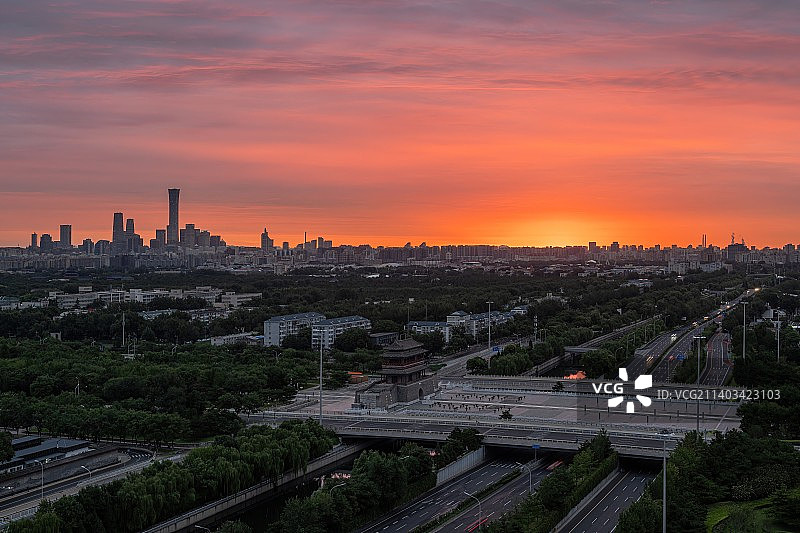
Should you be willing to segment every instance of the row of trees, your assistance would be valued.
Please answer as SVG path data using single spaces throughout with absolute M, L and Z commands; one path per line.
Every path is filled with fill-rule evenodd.
M 281 533 L 336 533 L 349 531 L 380 516 L 406 501 L 433 487 L 436 481 L 433 461 L 427 450 L 415 444 L 407 443 L 395 454 L 369 450 L 362 453 L 355 461 L 350 478 L 339 484 L 332 483 L 317 491 L 307 498 L 298 498 L 290 500 L 282 512 L 278 523 L 273 525 L 272 530 Z
M 14 450 L 11 443 L 12 441 L 12 435 L 8 432 L 4 431 L 0 431 L 0 463 L 10 460 L 14 454 Z
M 491 533 L 546 533 L 552 530 L 555 526 L 567 513 L 574 506 L 616 467 L 617 457 L 604 430 L 589 441 L 584 442 L 575 456 L 569 466 L 559 466 L 548 476 L 544 478 L 535 492 L 520 503 L 509 513 L 491 524 L 485 529 Z
M 219 437 L 213 445 L 192 450 L 181 463 L 161 461 L 147 467 L 141 472 L 102 486 L 88 486 L 74 496 L 65 496 L 53 502 L 43 502 L 33 518 L 13 522 L 9 527 L 9 533 L 123 533 L 139 531 L 161 521 L 213 500 L 229 495 L 264 480 L 276 480 L 282 473 L 302 471 L 311 459 L 318 457 L 330 450 L 337 442 L 335 435 L 311 420 L 286 422 L 276 429 L 262 426 L 242 430 L 236 437 Z
M 737 308 L 728 312 L 723 322 L 723 327 L 732 334 L 731 354 L 734 359 L 733 376 L 735 383 L 748 389 L 774 391 L 771 398 L 761 398 L 742 404 L 739 409 L 742 429 L 755 436 L 772 436 L 785 439 L 800 439 L 800 335 L 785 319 L 781 321 L 780 338 L 780 360 L 778 360 L 778 344 L 776 323 L 764 321 L 748 327 L 746 338 L 746 355 L 742 357 L 743 326 L 743 309 Z M 794 296 L 800 288 L 800 280 L 789 279 L 774 287 L 765 288 L 754 295 L 747 309 L 748 323 L 759 317 L 768 306 L 779 307 L 789 315 L 800 309 L 800 299 Z
M 450 434 L 444 444 L 438 446 L 434 457 L 435 465 L 437 469 L 441 468 L 451 463 L 464 454 L 478 449 L 481 445 L 482 437 L 476 429 L 472 428 L 461 429 L 456 427 Z
M 98 438 L 134 438 L 154 442 L 234 433 L 241 424 L 233 412 L 252 411 L 272 403 L 285 401 L 317 374 L 317 356 L 311 352 L 239 346 L 218 347 L 202 344 L 181 346 L 174 351 L 151 345 L 135 360 L 124 360 L 118 353 L 76 343 L 50 341 L 43 343 L 0 338 L 0 426 L 19 428 L 35 427 L 48 432 Z
M 723 501 L 746 502 L 771 497 L 778 515 L 792 528 L 800 527 L 800 515 L 796 514 L 799 497 L 795 489 L 800 485 L 800 455 L 789 445 L 772 438 L 758 438 L 735 430 L 716 436 L 712 442 L 706 443 L 693 432 L 688 434 L 680 444 L 670 455 L 667 467 L 667 522 L 669 532 L 702 531 L 706 529 L 706 518 L 710 504 Z M 617 530 L 623 533 L 656 533 L 661 531 L 662 479 L 660 474 L 650 485 L 643 496 L 621 515 Z M 732 530 L 751 531 L 743 525 L 754 518 L 751 505 L 750 511 L 737 518 L 739 522 L 731 523 Z
M 628 333 L 619 339 L 606 342 L 599 349 L 588 352 L 581 357 L 581 363 L 588 378 L 594 378 L 602 376 L 616 376 L 618 368 L 624 367 L 627 362 L 634 356 L 636 349 L 651 340 L 666 328 L 665 322 L 661 320 L 656 320 Z
M 0 335 L 40 339 L 53 331 L 61 331 L 62 339 L 122 343 L 122 314 L 126 319 L 126 333 L 148 342 L 183 343 L 209 336 L 262 329 L 264 320 L 272 316 L 295 312 L 318 311 L 330 316 L 359 314 L 371 319 L 375 331 L 401 331 L 407 320 L 440 319 L 459 308 L 476 313 L 484 308 L 487 300 L 496 301 L 498 306 L 509 306 L 553 292 L 568 298 L 571 312 L 561 316 L 565 306 L 552 298 L 532 305 L 531 313 L 539 316 L 541 325 L 565 330 L 572 325 L 605 332 L 657 312 L 663 313 L 669 325 L 678 324 L 682 317 L 697 316 L 705 310 L 701 288 L 728 286 L 737 278 L 733 275 L 716 273 L 688 275 L 680 284 L 673 278 L 655 279 L 653 288 L 641 294 L 636 287 L 621 286 L 619 281 L 596 278 L 555 278 L 548 276 L 506 276 L 476 271 L 459 272 L 438 270 L 419 272 L 397 269 L 380 277 L 366 279 L 360 271 L 337 271 L 335 275 L 312 276 L 302 273 L 280 276 L 233 276 L 217 273 L 194 273 L 157 276 L 140 274 L 128 283 L 143 287 L 188 287 L 208 284 L 228 290 L 262 292 L 263 298 L 252 301 L 250 309 L 233 311 L 229 316 L 206 323 L 190 319 L 182 310 L 205 305 L 203 301 L 158 299 L 148 306 L 132 303 L 98 306 L 90 313 L 57 317 L 59 310 L 52 308 L 0 312 Z M 0 294 L 18 295 L 26 279 L 33 286 L 77 291 L 77 282 L 47 283 L 17 275 L 0 277 L 7 287 L 0 286 Z M 531 334 L 532 323 L 498 325 L 497 336 Z M 176 313 L 146 320 L 137 314 L 144 308 L 178 308 Z M 451 342 L 459 350 L 468 339 L 457 335 Z M 96 283 L 105 285 L 108 281 L 100 278 Z M 336 284 L 330 284 L 330 276 L 335 276 Z M 439 353 L 434 345 L 431 353 Z M 483 332 L 476 341 L 483 341 Z

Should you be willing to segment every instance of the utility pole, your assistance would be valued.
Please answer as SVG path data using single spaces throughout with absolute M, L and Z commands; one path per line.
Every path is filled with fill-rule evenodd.
M 780 329 L 781 323 L 780 318 L 780 314 L 778 314 L 777 327 L 777 361 L 779 364 L 780 360 Z
M 746 342 L 746 306 L 748 302 L 742 300 L 743 310 L 743 330 L 742 349 L 742 353 L 743 361 L 746 360 L 746 348 L 745 350 Z

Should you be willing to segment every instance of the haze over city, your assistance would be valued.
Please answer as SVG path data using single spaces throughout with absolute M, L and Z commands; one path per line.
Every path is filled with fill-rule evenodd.
M 695 244 L 703 232 L 713 244 L 726 245 L 733 230 L 758 247 L 796 242 L 795 206 L 798 188 L 798 12 L 792 3 L 728 2 L 484 3 L 294 3 L 266 5 L 261 2 L 83 2 L 71 5 L 32 1 L 4 6 L 0 27 L 6 44 L 0 52 L 2 99 L 0 106 L 0 245 L 27 244 L 31 231 L 56 231 L 59 224 L 72 224 L 75 235 L 109 239 L 111 213 L 124 210 L 146 236 L 165 226 L 165 188 L 182 187 L 182 216 L 221 233 L 230 243 L 255 245 L 265 224 L 276 238 L 297 242 L 306 230 L 341 242 L 401 245 L 406 242 L 553 245 L 618 242 Z

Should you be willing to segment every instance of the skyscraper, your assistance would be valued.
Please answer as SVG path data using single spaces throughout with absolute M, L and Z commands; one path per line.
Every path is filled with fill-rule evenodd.
M 125 232 L 128 236 L 132 236 L 135 232 L 134 221 L 133 217 L 126 220 L 126 223 Z
M 261 235 L 261 247 L 262 251 L 267 252 L 271 252 L 273 249 L 274 243 L 273 239 L 269 237 L 266 227 Z
M 32 233 L 31 236 L 31 247 L 34 248 L 38 247 L 38 237 L 37 233 Z
M 177 188 L 168 189 L 169 199 L 169 223 L 167 227 L 167 244 L 177 245 L 179 242 L 179 197 L 180 189 Z
M 112 242 L 118 243 L 124 240 L 123 212 L 115 212 L 113 216 Z
M 72 247 L 71 238 L 71 224 L 61 224 L 60 227 L 60 247 L 64 248 L 68 248 Z
M 40 250 L 43 252 L 47 252 L 52 251 L 53 245 L 51 236 L 46 233 L 41 235 L 40 240 Z

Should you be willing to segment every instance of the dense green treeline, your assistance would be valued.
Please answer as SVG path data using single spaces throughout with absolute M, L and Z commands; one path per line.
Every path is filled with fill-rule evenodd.
M 263 426 L 244 429 L 235 437 L 218 438 L 213 445 L 191 450 L 182 462 L 161 461 L 123 479 L 101 486 L 88 486 L 74 496 L 66 496 L 52 502 L 43 502 L 34 517 L 12 523 L 8 533 L 120 533 L 135 532 L 208 502 L 239 491 L 263 480 L 276 480 L 282 473 L 302 471 L 310 460 L 323 455 L 337 443 L 335 435 L 312 420 L 285 422 L 275 429 Z
M 233 411 L 251 411 L 270 404 L 289 400 L 297 389 L 318 374 L 318 356 L 313 353 L 288 349 L 283 350 L 237 345 L 218 347 L 205 344 L 184 345 L 172 350 L 152 346 L 134 360 L 126 360 L 119 353 L 77 343 L 49 341 L 43 343 L 0 338 L 0 426 L 15 428 L 36 428 L 41 431 L 87 438 L 128 438 L 157 443 L 235 433 L 242 423 Z
M 724 501 L 747 502 L 774 496 L 778 515 L 784 516 L 785 506 L 797 505 L 797 497 L 791 504 L 793 491 L 800 483 L 800 455 L 789 445 L 772 438 L 759 438 L 734 430 L 717 436 L 709 443 L 697 438 L 696 432 L 689 433 L 669 457 L 667 468 L 667 523 L 669 532 L 706 532 L 706 517 L 711 504 Z M 661 531 L 661 507 L 662 479 L 660 474 L 648 488 L 643 497 L 622 514 L 617 530 L 621 533 L 656 533 Z M 790 524 L 800 525 L 795 514 Z
M 489 524 L 485 530 L 491 533 L 547 533 L 587 494 L 616 467 L 617 457 L 604 430 L 591 440 L 583 443 L 569 466 L 559 466 L 548 476 L 544 478 L 535 492 L 520 503 L 510 512 L 498 520 Z
M 262 275 L 234 276 L 222 273 L 139 275 L 125 285 L 146 288 L 210 285 L 228 290 L 263 293 L 263 297 L 248 304 L 250 308 L 234 311 L 226 318 L 216 319 L 207 324 L 193 319 L 181 311 L 147 320 L 137 314 L 138 310 L 170 308 L 185 309 L 202 303 L 160 298 L 147 306 L 132 303 L 101 306 L 86 314 L 69 314 L 59 319 L 57 309 L 49 308 L 0 312 L 0 335 L 39 339 L 59 330 L 64 340 L 89 340 L 122 344 L 122 312 L 126 317 L 126 334 L 151 342 L 179 343 L 241 331 L 261 331 L 265 320 L 273 316 L 296 312 L 319 311 L 330 317 L 358 314 L 371 319 L 374 331 L 400 331 L 407 320 L 443 320 L 447 314 L 459 309 L 471 312 L 484 312 L 488 300 L 494 301 L 498 309 L 509 308 L 524 301 L 540 298 L 550 292 L 569 299 L 567 307 L 555 299 L 543 300 L 534 306 L 533 312 L 539 315 L 541 326 L 564 332 L 574 325 L 605 332 L 653 314 L 656 309 L 664 315 L 668 325 L 678 324 L 684 316 L 698 316 L 703 310 L 702 288 L 719 289 L 742 282 L 738 275 L 717 273 L 687 275 L 680 281 L 673 277 L 654 279 L 652 288 L 640 294 L 637 287 L 622 286 L 619 279 L 507 275 L 479 271 L 415 270 L 396 269 L 377 278 L 365 278 L 363 272 L 343 270 L 333 274 L 275 276 Z M 22 275 L 0 275 L 0 294 L 19 294 Z M 78 282 L 44 283 L 39 286 L 77 292 Z M 530 334 L 528 328 L 513 334 Z M 502 324 L 496 334 L 503 336 Z
M 10 460 L 14 454 L 14 450 L 11 444 L 12 440 L 12 435 L 8 432 L 4 431 L 0 431 L 0 463 Z
M 437 448 L 434 458 L 434 462 L 437 469 L 440 469 L 454 461 L 464 454 L 478 449 L 481 445 L 482 437 L 476 429 L 470 428 L 463 429 L 455 428 L 450 434 L 444 444 L 440 444 Z
M 308 497 L 289 500 L 281 515 L 279 521 L 272 525 L 271 531 L 278 533 L 341 533 L 349 531 L 374 519 L 435 486 L 436 480 L 433 460 L 427 450 L 415 444 L 407 443 L 395 454 L 372 451 L 365 451 L 356 459 L 349 479 L 336 483 L 329 481 L 323 489 L 318 490 Z
M 780 362 L 777 358 L 777 331 L 771 320 L 748 325 L 746 340 L 746 355 L 742 356 L 742 336 L 743 310 L 739 307 L 730 311 L 723 322 L 723 327 L 732 334 L 731 353 L 734 359 L 733 378 L 737 385 L 768 393 L 765 399 L 762 394 L 741 406 L 738 413 L 742 418 L 741 428 L 756 436 L 767 435 L 787 439 L 800 439 L 800 333 L 782 320 L 780 335 Z M 800 308 L 800 298 L 791 295 L 800 289 L 800 281 L 789 280 L 779 285 L 763 289 L 754 296 L 747 308 L 748 323 L 759 318 L 769 304 L 774 308 L 779 308 L 791 316 Z

